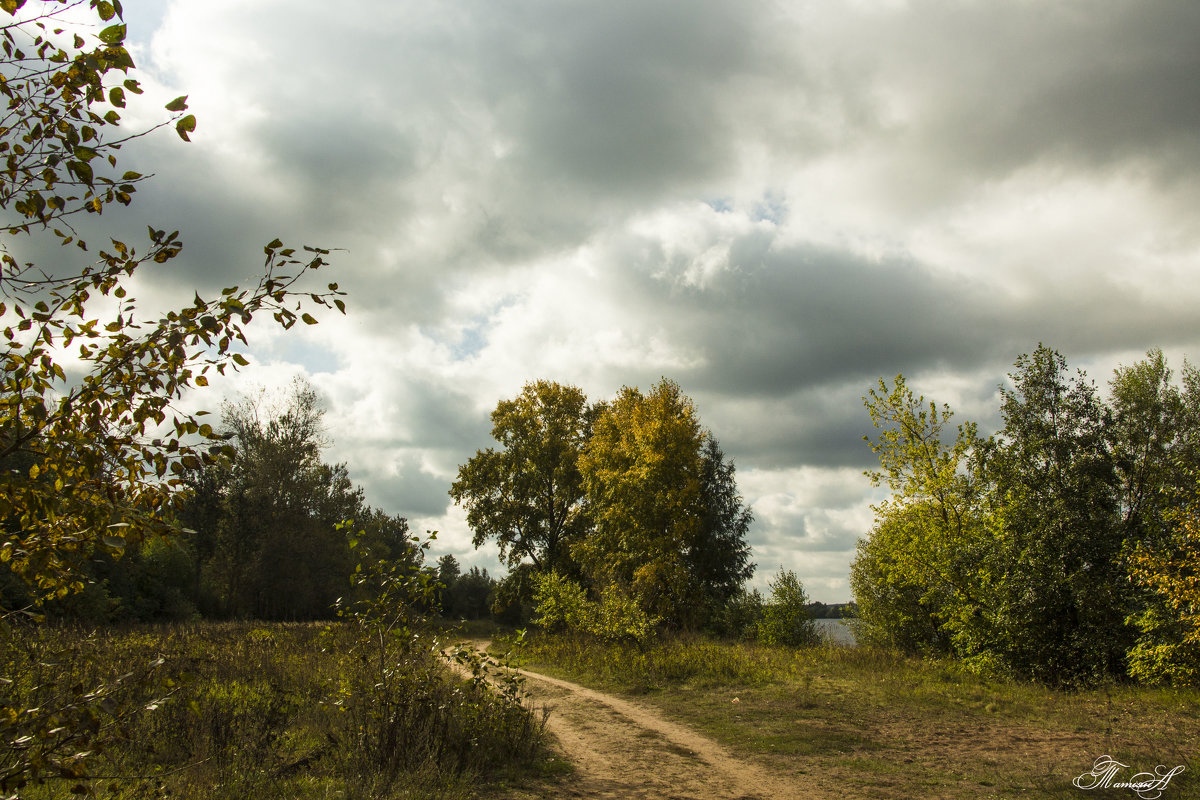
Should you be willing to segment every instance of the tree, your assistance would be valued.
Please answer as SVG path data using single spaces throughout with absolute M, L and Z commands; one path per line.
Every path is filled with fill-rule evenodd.
M 0 25 L 0 94 L 7 100 L 0 124 L 0 243 L 0 361 L 0 563 L 28 587 L 28 598 L 36 603 L 82 590 L 89 559 L 120 554 L 153 534 L 178 533 L 169 508 L 189 473 L 218 460 L 225 444 L 211 426 L 173 404 L 188 391 L 208 384 L 208 375 L 244 366 L 245 328 L 257 314 L 270 313 L 282 327 L 317 321 L 301 307 L 302 298 L 344 309 L 336 283 L 319 293 L 301 292 L 301 280 L 324 265 L 327 251 L 314 249 L 302 257 L 276 239 L 265 247 L 265 267 L 249 289 L 234 287 L 146 321 L 130 293 L 131 276 L 181 253 L 179 234 L 151 228 L 144 250 L 112 238 L 93 256 L 72 220 L 129 204 L 143 175 L 118 168 L 118 150 L 141 133 L 121 132 L 121 114 L 130 96 L 139 93 L 117 0 L 0 1 L 9 22 Z M 119 690 L 124 678 L 110 684 L 34 687 L 45 701 L 28 708 L 0 703 L 0 739 L 27 746 L 8 748 L 0 764 L 0 794 L 52 775 L 73 778 L 72 793 L 87 793 L 88 759 L 121 734 L 124 721 L 147 706 Z M 0 608 L 0 640 L 5 642 L 0 683 L 13 683 L 14 648 L 29 646 L 37 661 L 53 660 L 28 637 L 10 636 L 16 608 Z M 64 247 L 58 266 L 39 265 L 18 252 L 31 237 L 52 237 Z M 197 125 L 182 96 L 165 106 L 184 141 Z M 5 603 L 20 593 L 4 591 Z
M 194 532 L 190 536 L 212 554 L 206 566 L 219 594 L 219 604 L 225 614 L 273 619 L 311 619 L 331 615 L 334 601 L 343 594 L 351 567 L 351 553 L 339 526 L 352 519 L 361 529 L 359 546 L 370 556 L 391 560 L 406 557 L 408 524 L 366 507 L 361 489 L 352 485 L 344 464 L 328 465 L 320 458 L 326 444 L 321 420 L 324 413 L 315 390 L 304 381 L 296 380 L 281 405 L 272 408 L 264 394 L 225 405 L 224 423 L 236 447 L 231 463 L 214 466 L 216 491 L 192 498 L 181 513 Z M 214 517 L 210 504 L 216 500 L 218 512 Z
M 1131 554 L 1131 576 L 1138 586 L 1151 593 L 1151 601 L 1133 619 L 1141 634 L 1129 654 L 1131 676 L 1145 682 L 1192 686 L 1200 685 L 1200 503 L 1193 494 L 1192 502 L 1185 508 L 1172 515 L 1172 530 L 1169 538 L 1139 544 Z
M 876 524 L 851 568 L 862 637 L 918 651 L 954 652 L 977 666 L 1055 684 L 1087 684 L 1130 674 L 1143 680 L 1193 681 L 1194 605 L 1187 589 L 1194 571 L 1194 489 L 1200 438 L 1200 372 L 1184 364 L 1182 387 L 1175 384 L 1161 351 L 1151 350 L 1144 361 L 1117 369 L 1110 384 L 1113 399 L 1107 406 L 1082 371 L 1070 377 L 1063 355 L 1041 345 L 1031 354 L 1018 357 L 1008 386 L 1001 388 L 1002 430 L 985 441 L 964 426 L 951 446 L 945 424 L 951 415 L 910 396 L 898 378 L 895 389 L 872 392 L 867 402 L 874 421 L 885 428 L 875 447 L 883 470 L 869 475 L 893 489 L 892 498 L 876 507 Z
M 858 542 L 855 558 L 850 566 L 850 583 L 858 610 L 854 636 L 861 643 L 896 648 L 909 653 L 948 654 L 954 652 L 952 637 L 945 624 L 952 613 L 954 596 L 945 582 L 934 579 L 931 572 L 912 557 L 927 539 L 921 523 L 928 517 L 918 512 L 910 514 L 900 507 L 886 514 L 880 514 L 868 536 Z
M 0 245 L 0 317 L 3 321 L 3 373 L 0 396 L 0 520 L 5 520 L 0 558 L 42 598 L 82 588 L 79 566 L 99 551 L 114 554 L 149 534 L 173 532 L 166 508 L 188 473 L 211 461 L 222 444 L 212 427 L 173 405 L 188 390 L 206 385 L 210 374 L 249 363 L 236 348 L 245 343 L 244 329 L 256 315 L 269 312 L 284 327 L 317 321 L 300 307 L 297 297 L 344 308 L 335 283 L 322 293 L 298 293 L 300 279 L 325 265 L 326 250 L 314 250 L 303 259 L 276 239 L 265 248 L 265 267 L 251 290 L 233 287 L 152 320 L 142 321 L 129 290 L 130 278 L 145 267 L 170 261 L 182 251 L 178 234 L 152 229 L 143 252 L 124 242 L 111 239 L 89 264 L 50 271 L 19 257 L 15 250 L 27 237 L 50 233 L 80 259 L 93 258 L 71 221 L 76 214 L 98 215 L 115 204 L 128 206 L 142 176 L 117 169 L 120 146 L 139 135 L 120 133 L 121 114 L 129 97 L 142 91 L 134 78 L 118 3 L 90 0 L 91 21 L 78 21 L 82 4 L 57 1 L 27 5 L 21 0 L 5 0 L 0 6 L 12 21 L 0 27 L 4 52 L 0 93 L 9 101 L 0 123 L 0 204 L 6 241 Z M 183 97 L 166 105 L 180 135 L 186 140 L 196 126 Z M 63 365 L 68 357 L 78 362 L 70 379 Z
M 992 571 L 997 599 L 997 651 L 1013 672 L 1050 683 L 1088 682 L 1125 673 L 1125 653 L 1133 641 L 1125 619 L 1133 611 L 1127 574 L 1122 561 L 1123 533 L 1117 495 L 1118 483 L 1110 445 L 1110 416 L 1092 384 L 1082 373 L 1068 379 L 1065 358 L 1041 345 L 1032 355 L 1018 357 L 1011 387 L 1002 390 L 1001 412 L 1005 423 L 985 463 L 1001 525 Z
M 982 613 L 988 605 L 978 577 L 989 552 L 988 518 L 983 503 L 983 488 L 976 467 L 982 443 L 972 422 L 951 428 L 953 411 L 914 394 L 899 375 L 890 388 L 883 380 L 863 399 L 878 434 L 876 441 L 866 439 L 880 460 L 881 469 L 866 472 L 873 485 L 885 485 L 893 491 L 890 498 L 874 507 L 877 522 L 868 539 L 860 544 L 850 574 L 860 615 L 859 629 L 863 638 L 913 651 L 955 652 L 968 656 L 986 648 Z
M 1200 466 L 1200 371 L 1185 362 L 1182 372 L 1183 386 L 1177 386 L 1162 350 L 1149 350 L 1144 361 L 1117 368 L 1109 384 L 1111 397 L 1111 418 L 1109 424 L 1113 463 L 1116 471 L 1118 500 L 1127 542 L 1131 545 L 1144 541 L 1162 541 L 1173 527 L 1167 518 L 1191 490 L 1193 471 Z
M 647 614 L 671 624 L 693 627 L 704 623 L 715 602 L 734 596 L 748 570 L 745 536 L 751 518 L 741 507 L 731 465 L 725 462 L 718 446 L 708 447 L 709 435 L 701 428 L 694 405 L 676 383 L 664 379 L 647 394 L 625 386 L 598 418 L 579 467 L 596 531 L 572 549 L 594 590 L 614 584 L 633 595 Z
M 493 426 L 492 435 L 502 448 L 481 450 L 461 467 L 449 493 L 455 502 L 465 508 L 477 548 L 490 539 L 498 543 L 501 558 L 512 568 L 528 558 L 539 570 L 559 569 L 571 572 L 570 545 L 587 534 L 590 525 L 583 507 L 583 491 L 578 462 L 590 433 L 593 414 L 581 389 L 543 380 L 527 384 L 517 398 L 500 402 L 491 416 Z
M 753 519 L 751 510 L 745 507 L 736 485 L 734 463 L 726 458 L 717 440 L 709 433 L 702 444 L 701 493 L 703 507 L 699 534 L 686 553 L 689 572 L 704 590 L 705 617 L 710 618 L 742 592 L 744 584 L 753 574 L 755 565 L 749 561 L 750 547 L 746 537 Z
M 760 640 L 767 644 L 795 647 L 816 644 L 820 638 L 813 620 L 807 608 L 808 598 L 801 582 L 794 572 L 781 570 L 769 585 L 771 590 L 771 599 L 764 607 L 758 631 Z

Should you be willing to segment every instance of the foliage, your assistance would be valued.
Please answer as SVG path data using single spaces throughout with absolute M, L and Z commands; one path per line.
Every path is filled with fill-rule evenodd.
M 1001 526 L 994 562 L 996 651 L 1013 672 L 1049 682 L 1090 682 L 1125 673 L 1124 653 L 1133 642 L 1124 621 L 1129 612 L 1128 581 L 1122 565 L 1123 531 L 1117 505 L 1116 478 L 1109 445 L 1109 415 L 1091 383 L 1081 374 L 1068 381 L 1065 358 L 1042 346 L 1031 355 L 1017 359 L 1012 389 L 1002 390 L 1003 431 L 986 467 L 994 489 Z
M 794 572 L 781 570 L 769 584 L 772 598 L 764 606 L 758 629 L 758 639 L 768 645 L 796 647 L 814 645 L 820 641 L 820 636 L 808 610 L 808 598 L 801 582 Z
M 162 657 L 150 657 L 126 670 L 100 671 L 88 668 L 93 641 L 82 637 L 63 644 L 37 626 L 10 627 L 0 639 L 0 657 L 7 673 L 0 696 L 0 789 L 6 797 L 21 797 L 26 790 L 50 782 L 68 782 L 72 795 L 92 794 L 96 763 L 124 744 L 140 718 L 158 708 L 173 684 L 164 674 Z
M 220 436 L 207 424 L 173 406 L 187 389 L 208 384 L 208 375 L 249 363 L 237 350 L 253 317 L 268 312 L 284 327 L 317 321 L 297 304 L 298 297 L 343 308 L 335 283 L 324 293 L 298 294 L 298 281 L 326 264 L 323 250 L 302 258 L 277 240 L 266 246 L 264 268 L 253 289 L 231 288 L 150 321 L 141 321 L 129 290 L 130 278 L 145 266 L 166 263 L 182 251 L 178 234 L 151 229 L 145 251 L 112 239 L 91 263 L 52 272 L 20 260 L 13 250 L 25 235 L 50 230 L 62 242 L 89 251 L 70 223 L 73 214 L 99 215 L 110 204 L 127 205 L 141 176 L 128 172 L 116 178 L 117 150 L 133 136 L 117 133 L 128 94 L 141 93 L 134 78 L 118 4 L 90 0 L 90 19 L 81 19 L 78 3 L 39 3 L 30 10 L 16 0 L 2 4 L 12 22 L 0 27 L 4 50 L 0 91 L 9 101 L 0 125 L 0 151 L 6 159 L 0 174 L 0 201 L 8 243 L 0 245 L 0 303 L 5 367 L 0 399 L 0 514 L 5 526 L 0 557 L 42 597 L 63 596 L 82 587 L 78 566 L 100 551 L 117 555 L 127 543 L 172 529 L 164 511 L 188 472 L 212 461 Z M 183 138 L 196 126 L 181 97 L 167 105 Z M 63 366 L 74 359 L 71 378 Z
M 856 640 L 863 644 L 884 647 L 895 647 L 906 653 L 949 653 L 953 651 L 950 632 L 943 627 L 947 612 L 945 595 L 936 589 L 942 584 L 925 581 L 926 571 L 912 569 L 914 553 L 922 532 L 917 525 L 927 516 L 894 511 L 878 518 L 868 537 L 858 541 L 856 556 L 851 565 L 850 582 L 858 609 L 858 617 L 854 626 Z
M 1130 653 L 1130 674 L 1141 681 L 1195 687 L 1200 685 L 1200 506 L 1194 498 L 1189 506 L 1175 515 L 1175 525 L 1170 539 L 1164 544 L 1142 544 L 1132 553 L 1132 579 L 1152 593 L 1151 601 L 1132 619 L 1142 634 Z
M 755 641 L 758 636 L 758 627 L 763 615 L 764 599 L 757 589 L 748 592 L 742 591 L 731 598 L 710 617 L 707 631 L 719 637 L 744 641 Z
M 1200 376 L 1185 364 L 1182 389 L 1173 384 L 1161 351 L 1150 351 L 1145 361 L 1115 371 L 1108 405 L 1082 373 L 1069 377 L 1064 357 L 1044 346 L 1018 359 L 1008 387 L 1001 387 L 1002 430 L 984 441 L 971 425 L 960 426 L 952 444 L 947 442 L 950 413 L 911 395 L 900 377 L 890 391 L 884 383 L 865 400 L 880 433 L 873 445 L 883 468 L 868 475 L 892 489 L 892 497 L 876 507 L 876 523 L 869 538 L 860 544 L 851 575 L 860 617 L 856 631 L 863 641 L 896 645 L 910 651 L 954 653 L 982 671 L 994 670 L 1056 684 L 1088 684 L 1126 675 L 1166 679 L 1188 615 L 1166 588 L 1187 562 L 1186 525 L 1178 526 L 1181 499 L 1200 450 Z
M 180 255 L 180 234 L 150 228 L 144 247 L 110 238 L 94 256 L 73 223 L 82 215 L 97 217 L 114 206 L 129 205 L 143 175 L 119 169 L 117 155 L 123 144 L 146 133 L 121 131 L 121 110 L 141 89 L 134 77 L 119 3 L 5 0 L 0 6 L 10 21 L 0 26 L 0 92 L 7 101 L 0 122 L 0 209 L 4 214 L 0 247 L 0 323 L 4 368 L 0 386 L 0 557 L 6 587 L 0 612 L 0 641 L 20 643 L 5 650 L 0 681 L 16 694 L 5 697 L 5 748 L 4 783 L 9 788 L 53 774 L 78 781 L 78 792 L 90 792 L 91 761 L 140 709 L 126 679 L 99 675 L 75 682 L 67 669 L 30 671 L 21 665 L 32 651 L 39 665 L 69 663 L 70 651 L 21 650 L 32 640 L 18 625 L 28 606 L 62 599 L 85 590 L 90 563 L 117 560 L 127 549 L 162 566 L 177 567 L 176 553 L 156 549 L 155 538 L 178 531 L 170 509 L 188 474 L 221 458 L 223 439 L 199 414 L 183 413 L 175 404 L 188 390 L 208 385 L 209 376 L 244 366 L 245 329 L 255 317 L 268 313 L 284 328 L 317 322 L 302 306 L 305 301 L 344 309 L 336 283 L 321 292 L 301 292 L 303 278 L 324 266 L 327 251 L 309 248 L 304 255 L 276 240 L 266 245 L 264 267 L 248 289 L 232 287 L 146 321 L 130 292 L 134 276 Z M 184 141 L 197 125 L 182 96 L 165 106 Z M 28 259 L 51 234 L 64 248 L 52 267 Z M 109 598 L 95 590 L 91 596 L 101 610 Z
M 186 625 L 109 627 L 95 633 L 51 625 L 21 629 L 19 641 L 0 641 L 0 647 L 17 646 L 34 657 L 0 696 L 29 708 L 44 708 L 34 687 L 48 687 L 47 673 L 59 672 L 65 687 L 107 688 L 107 704 L 88 704 L 103 724 L 102 748 L 92 750 L 85 763 L 95 777 L 86 783 L 95 796 L 121 798 L 163 796 L 199 800 L 239 800 L 250 797 L 278 800 L 299 797 L 438 797 L 467 799 L 490 781 L 527 772 L 540 744 L 540 717 L 519 711 L 496 692 L 449 675 L 433 639 L 423 634 L 416 661 L 395 665 L 412 687 L 410 751 L 400 757 L 409 764 L 388 783 L 387 762 L 370 762 L 359 750 L 358 712 L 347 707 L 343 690 L 358 686 L 370 691 L 376 663 L 362 659 L 361 629 L 352 624 L 204 623 Z M 68 797 L 77 781 L 45 770 L 43 785 L 32 781 L 17 793 L 28 800 Z M 170 685 L 168 675 L 190 672 L 190 679 Z M 105 711 L 120 707 L 130 713 L 118 718 Z M 432 664 L 432 683 L 418 683 Z M 53 653 L 64 654 L 43 664 L 37 658 Z M 0 765 L 11 751 L 0 747 Z M 56 738 L 49 735 L 38 743 L 51 744 Z M 78 750 L 58 749 L 73 756 Z
M 443 595 L 442 612 L 444 616 L 454 619 L 479 620 L 490 616 L 496 581 L 488 575 L 487 570 L 474 566 L 454 580 L 445 590 Z
M 224 428 L 233 443 L 234 457 L 205 469 L 190 481 L 196 489 L 179 507 L 179 516 L 188 529 L 184 537 L 196 556 L 194 574 L 188 582 L 196 606 L 215 616 L 250 616 L 262 619 L 311 619 L 331 617 L 335 600 L 343 593 L 354 562 L 339 524 L 348 519 L 357 520 L 363 532 L 362 546 L 379 558 L 402 559 L 410 546 L 407 521 L 367 507 L 361 489 L 352 486 L 345 464 L 330 465 L 321 460 L 325 442 L 322 423 L 323 411 L 314 388 L 298 379 L 283 397 L 274 402 L 263 393 L 224 405 Z
M 536 615 L 533 621 L 538 626 L 548 631 L 587 630 L 591 625 L 591 616 L 593 612 L 583 588 L 576 582 L 557 573 L 539 573 L 534 579 L 535 588 L 533 602 Z
M 480 451 L 459 469 L 458 478 L 449 490 L 452 498 L 466 509 L 476 548 L 491 538 L 499 546 L 501 558 L 511 567 L 528 558 L 541 570 L 571 570 L 569 545 L 586 534 L 590 526 L 583 508 L 583 491 L 577 462 L 589 435 L 593 412 L 580 389 L 542 380 L 527 384 L 517 399 L 501 401 L 491 416 L 493 424 L 492 436 L 503 446 L 499 451 L 490 448 Z
M 745 537 L 751 518 L 737 494 L 732 464 L 726 462 L 720 448 L 700 426 L 694 405 L 673 381 L 662 380 L 647 394 L 626 386 L 599 416 L 579 466 L 595 527 L 594 533 L 576 544 L 573 552 L 592 587 L 626 586 L 647 614 L 673 626 L 699 627 L 728 599 L 735 595 L 751 572 Z
M 751 510 L 744 506 L 736 485 L 734 463 L 727 459 L 718 441 L 709 433 L 704 439 L 701 454 L 701 492 L 703 507 L 699 534 L 686 553 L 688 569 L 696 583 L 701 587 L 703 608 L 700 613 L 701 619 L 710 619 L 742 593 L 744 584 L 753 574 L 755 565 L 749 561 L 750 547 L 747 538 L 753 518 Z
M 493 610 L 517 625 L 530 618 L 537 574 L 553 572 L 578 583 L 601 606 L 607 601 L 615 628 L 638 632 L 658 618 L 671 625 L 699 628 L 720 613 L 754 571 L 746 538 L 753 517 L 737 490 L 733 463 L 727 460 L 716 439 L 700 427 L 693 404 L 674 382 L 663 380 L 647 394 L 626 386 L 612 403 L 589 406 L 581 390 L 542 380 L 526 385 L 518 398 L 500 403 L 492 415 L 494 436 L 504 449 L 479 451 L 461 469 L 449 494 L 467 509 L 476 547 L 494 538 L 511 573 L 496 586 Z M 636 602 L 640 613 L 634 616 L 624 601 Z
M 870 445 L 880 459 L 881 470 L 866 472 L 873 485 L 885 485 L 892 490 L 891 498 L 873 507 L 878 519 L 870 537 L 859 545 L 857 557 L 851 567 L 851 583 L 859 610 L 859 630 L 865 640 L 898 646 L 907 651 L 946 652 L 955 633 L 963 638 L 979 620 L 966 610 L 980 607 L 979 589 L 974 580 L 987 553 L 987 516 L 981 500 L 982 487 L 972 465 L 982 444 L 972 423 L 950 428 L 953 412 L 915 395 L 899 375 L 890 388 L 883 380 L 864 400 L 878 436 Z M 952 444 L 946 442 L 953 430 Z
M 631 587 L 646 608 L 673 620 L 681 620 L 693 588 L 685 557 L 700 535 L 702 503 L 701 478 L 703 436 L 692 401 L 683 395 L 678 385 L 664 379 L 645 395 L 635 388 L 624 387 L 597 421 L 580 466 L 596 528 L 595 533 L 574 548 L 579 562 L 594 585 L 618 582 Z
M 541 727 L 522 703 L 521 678 L 494 660 L 461 646 L 452 650 L 448 657 L 469 668 L 471 678 L 463 685 L 446 678 L 440 643 L 421 636 L 422 609 L 432 606 L 440 587 L 434 572 L 421 569 L 415 560 L 387 560 L 368 557 L 354 568 L 355 600 L 340 603 L 339 613 L 351 626 L 355 642 L 353 653 L 367 668 L 340 687 L 337 704 L 349 718 L 356 768 L 379 775 L 374 791 L 386 790 L 401 775 L 432 764 L 455 773 L 534 757 L 541 744 Z M 414 548 L 420 553 L 428 548 L 428 541 Z M 351 536 L 351 548 L 358 549 L 359 539 Z
M 617 584 L 609 584 L 603 587 L 597 600 L 589 600 L 584 589 L 575 582 L 556 573 L 542 573 L 537 576 L 534 604 L 537 615 L 533 623 L 546 630 L 580 633 L 606 641 L 627 641 L 643 643 L 653 637 L 660 620 L 647 614 L 632 595 Z

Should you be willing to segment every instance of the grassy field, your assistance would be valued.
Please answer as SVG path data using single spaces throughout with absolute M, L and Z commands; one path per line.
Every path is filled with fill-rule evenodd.
M 20 798 L 71 798 L 83 790 L 111 798 L 164 797 L 242 800 L 246 798 L 471 798 L 539 773 L 545 762 L 541 718 L 488 690 L 452 675 L 438 653 L 450 637 L 423 637 L 400 658 L 379 659 L 380 649 L 344 624 L 205 624 L 98 630 L 29 628 L 1 642 L 0 703 L 2 734 L 30 754 L 56 766 L 43 770 L 44 781 L 20 788 Z M 18 748 L 0 751 L 0 778 L 11 771 Z M 90 781 L 72 775 L 85 762 Z M 37 756 L 34 747 L 47 747 L 48 756 Z M 10 717 L 5 709 L 25 709 Z
M 401 668 L 380 673 L 369 649 L 344 626 L 227 623 L 86 632 L 51 628 L 27 632 L 28 640 L 1 642 L 12 683 L 3 687 L 3 700 L 68 707 L 91 687 L 108 685 L 99 753 L 89 763 L 97 796 L 205 798 L 462 798 L 509 796 L 513 787 L 561 786 L 566 766 L 546 755 L 539 716 L 451 675 L 436 650 L 456 638 L 492 637 L 502 650 L 504 637 L 489 629 L 449 632 L 425 639 Z M 950 662 L 917 660 L 866 648 L 827 646 L 798 650 L 677 637 L 644 648 L 534 635 L 521 653 L 530 669 L 631 696 L 727 745 L 736 753 L 836 798 L 972 797 L 1131 798 L 1130 789 L 1082 790 L 1070 784 L 1104 754 L 1130 766 L 1114 778 L 1128 781 L 1137 771 L 1183 766 L 1161 797 L 1170 799 L 1200 794 L 1200 692 L 1116 686 L 1072 693 L 968 674 Z M 21 791 L 22 798 L 67 798 L 78 781 L 61 775 Z M 58 732 L 87 722 L 66 714 Z
M 1170 781 L 1162 798 L 1199 795 L 1200 692 L 1121 686 L 1065 693 L 1026 683 L 980 678 L 949 662 L 912 659 L 890 652 L 835 645 L 796 650 L 695 639 L 674 639 L 647 647 L 604 645 L 571 637 L 533 637 L 522 656 L 527 668 L 613 692 L 630 694 L 778 772 L 822 789 L 830 796 L 855 798 L 964 797 L 1137 798 L 1129 788 L 1080 789 L 1071 780 L 1092 770 L 1097 757 L 1108 755 L 1131 768 L 1119 770 L 1112 781 L 1131 781 L 1136 772 L 1184 766 Z

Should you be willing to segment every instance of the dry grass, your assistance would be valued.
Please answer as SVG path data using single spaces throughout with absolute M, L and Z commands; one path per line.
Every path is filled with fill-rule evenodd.
M 1184 766 L 1186 771 L 1172 779 L 1163 798 L 1195 796 L 1200 785 L 1195 773 L 1200 767 L 1200 693 L 1128 686 L 1065 693 L 1033 684 L 977 677 L 949 662 L 919 660 L 867 648 L 824 646 L 798 650 L 680 638 L 643 649 L 599 644 L 578 639 L 536 637 L 527 651 L 528 667 L 610 690 L 635 693 L 670 717 L 696 727 L 746 757 L 821 787 L 830 796 L 855 798 L 938 797 L 1134 797 L 1128 789 L 1080 791 L 1071 780 L 1091 769 L 1096 758 L 1107 754 L 1129 766 L 1115 780 L 1130 780 L 1135 772 Z

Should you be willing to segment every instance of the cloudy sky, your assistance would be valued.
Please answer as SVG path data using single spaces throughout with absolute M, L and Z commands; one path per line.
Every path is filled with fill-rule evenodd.
M 739 486 L 757 516 L 751 534 L 761 587 L 780 566 L 797 571 L 816 600 L 848 601 L 847 567 L 879 496 L 861 473 L 872 465 L 861 398 L 880 377 L 903 373 L 919 390 L 987 427 L 995 423 L 996 389 L 1016 357 L 1045 341 L 1102 384 L 1115 366 L 1161 346 L 1175 365 L 1200 357 L 1200 3 L 1126 0 L 1044 2 L 624 0 L 124 0 L 133 48 L 149 98 L 129 120 L 154 121 L 167 99 L 186 93 L 200 123 L 190 146 L 165 131 L 127 152 L 127 165 L 157 173 L 121 224 L 182 230 L 186 257 L 138 283 L 145 304 L 252 279 L 269 239 L 339 248 L 328 276 L 348 291 L 349 314 L 285 336 L 256 326 L 244 384 L 216 386 L 209 403 L 249 382 L 272 386 L 304 373 L 327 399 L 332 460 L 345 461 L 373 504 L 440 533 L 436 550 L 497 571 L 493 550 L 473 551 L 463 515 L 446 494 L 459 464 L 490 443 L 488 412 L 537 377 L 577 384 L 596 400 L 667 377 L 679 381 L 738 468 Z

